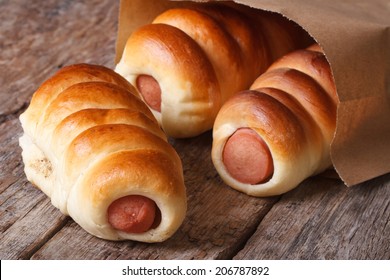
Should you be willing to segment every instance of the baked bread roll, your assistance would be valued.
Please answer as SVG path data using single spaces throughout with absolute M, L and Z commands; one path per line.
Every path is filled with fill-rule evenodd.
M 20 140 L 27 179 L 51 198 L 52 204 L 65 214 L 69 215 L 88 232 L 98 237 L 111 240 L 127 239 L 148 242 L 160 242 L 171 236 L 181 224 L 186 214 L 186 197 L 181 160 L 173 148 L 168 144 L 167 139 L 150 110 L 138 96 L 138 92 L 123 78 L 112 70 L 101 66 L 81 64 L 63 68 L 42 84 L 34 94 L 28 108 L 20 117 L 24 133 Z
M 298 42 L 303 36 L 295 24 L 277 15 L 266 12 L 247 10 L 243 7 L 237 9 L 223 4 L 203 4 L 185 8 L 170 9 L 157 16 L 151 24 L 145 25 L 134 31 L 128 39 L 121 58 L 115 69 L 140 91 L 144 100 L 149 106 L 165 132 L 172 137 L 179 138 L 196 136 L 212 128 L 217 113 L 224 102 L 234 93 L 248 88 L 254 80 L 278 57 L 296 48 Z
M 255 196 L 270 196 L 284 193 L 292 189 L 309 176 L 320 173 L 331 166 L 330 151 L 330 146 L 335 130 L 338 99 L 330 67 L 323 53 L 317 44 L 306 49 L 294 51 L 278 60 L 251 85 L 250 90 L 239 92 L 226 102 L 218 114 L 213 131 L 212 159 L 215 167 L 223 180 L 230 186 L 242 192 Z

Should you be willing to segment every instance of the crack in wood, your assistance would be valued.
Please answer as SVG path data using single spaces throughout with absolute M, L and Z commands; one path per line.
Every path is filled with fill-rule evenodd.
M 217 259 L 234 259 L 235 256 L 242 250 L 246 247 L 250 239 L 254 234 L 264 219 L 273 207 L 279 202 L 282 197 L 283 196 L 279 196 L 274 198 L 276 200 L 264 207 L 266 209 L 262 209 L 263 215 L 256 215 L 258 219 L 257 220 L 252 226 L 248 228 L 246 232 L 242 237 L 237 243 L 237 246 L 229 248 L 231 250 L 226 250 L 221 252 L 217 257 Z
M 40 239 L 38 243 L 37 243 L 30 249 L 25 252 L 26 253 L 21 254 L 21 259 L 31 259 L 33 255 L 37 252 L 52 238 L 72 219 L 68 216 L 58 223 L 56 227 L 54 227 L 46 234 L 44 238 Z

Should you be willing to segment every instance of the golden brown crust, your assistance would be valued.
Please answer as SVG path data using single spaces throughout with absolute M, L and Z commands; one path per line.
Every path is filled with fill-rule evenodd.
M 300 50 L 293 52 L 287 56 L 285 56 L 276 61 L 269 67 L 268 71 L 273 69 L 284 68 L 292 68 L 297 70 L 313 78 L 316 82 L 320 84 L 327 94 L 332 98 L 334 103 L 338 103 L 338 96 L 337 96 L 335 84 L 329 64 L 324 54 L 320 52 L 319 45 L 315 44 L 308 48 Z
M 125 80 L 111 70 L 98 66 L 82 64 L 70 66 L 61 70 L 41 86 L 35 94 L 28 109 L 21 115 L 20 119 L 25 133 L 20 141 L 23 151 L 22 155 L 25 165 L 26 176 L 50 197 L 54 206 L 58 207 L 63 213 L 68 214 L 87 231 L 99 237 L 112 240 L 129 239 L 147 242 L 156 242 L 163 241 L 174 233 L 183 221 L 186 213 L 186 196 L 180 158 L 169 144 L 152 113 L 139 97 L 137 91 Z M 130 194 L 148 197 L 156 202 L 162 215 L 162 223 L 144 233 L 130 234 L 115 229 L 108 223 L 107 212 L 110 202 Z M 51 171 L 43 164 L 35 168 L 41 162 L 50 162 Z M 134 160 L 131 165 L 122 161 Z M 155 182 L 142 177 L 154 178 Z M 116 187 L 107 187 L 108 182 Z M 40 115 L 36 114 L 40 105 Z
M 68 87 L 81 82 L 102 81 L 117 85 L 126 89 L 138 96 L 140 95 L 135 88 L 127 81 L 124 78 L 117 74 L 112 70 L 102 66 L 85 64 L 78 64 L 76 65 L 72 65 L 66 66 L 57 71 L 54 75 L 45 81 L 36 91 L 33 96 L 29 107 L 25 113 L 25 117 L 26 121 L 31 121 L 30 125 L 33 125 L 38 122 L 42 112 L 56 97 L 60 93 Z
M 169 135 L 173 135 L 180 138 L 188 134 L 195 135 L 198 131 L 203 130 L 211 126 L 221 102 L 219 85 L 211 64 L 200 47 L 186 34 L 177 28 L 163 24 L 150 24 L 142 27 L 132 34 L 127 43 L 128 56 L 124 55 L 121 63 L 126 69 L 119 72 L 131 82 L 135 84 L 138 74 L 147 74 L 158 80 L 162 91 L 161 114 L 153 110 L 154 115 L 160 122 L 165 132 Z M 129 72 L 126 66 L 131 64 L 134 68 Z M 187 125 L 192 120 L 196 120 L 191 127 Z M 137 75 L 131 75 L 132 70 Z
M 301 145 L 306 142 L 301 124 L 297 118 L 289 108 L 274 98 L 260 91 L 245 91 L 239 93 L 234 96 L 222 107 L 215 124 L 217 128 L 227 123 L 239 123 L 241 127 L 247 127 L 252 128 L 259 133 L 266 142 L 271 142 L 271 150 L 278 149 L 282 156 L 298 153 L 301 149 Z M 274 131 L 278 131 L 277 135 Z
M 110 83 L 104 82 L 83 82 L 72 85 L 64 90 L 46 107 L 45 114 L 42 114 L 40 121 L 40 125 L 42 129 L 46 129 L 47 126 L 52 124 L 57 125 L 59 120 L 61 120 L 73 113 L 81 110 L 90 108 L 109 109 L 122 108 L 141 111 L 141 112 L 151 119 L 153 119 L 153 116 L 145 104 L 138 98 L 125 89 Z
M 284 26 L 292 23 L 264 13 L 265 23 L 260 22 L 253 16 L 245 12 L 226 5 L 214 4 L 206 5 L 196 5 L 190 8 L 178 8 L 169 10 L 156 17 L 152 24 L 141 27 L 130 36 L 125 47 L 121 60 L 116 67 L 116 71 L 125 77 L 131 83 L 135 85 L 138 75 L 146 75 L 151 76 L 159 83 L 161 91 L 161 112 L 152 110 L 165 132 L 169 135 L 175 137 L 190 137 L 198 135 L 212 128 L 216 114 L 224 102 L 237 91 L 247 89 L 256 77 L 268 67 L 272 60 L 295 47 L 293 36 L 284 30 Z M 262 17 L 263 13 L 259 12 L 258 16 Z M 262 27 L 272 29 L 266 31 Z M 268 37 L 272 37 L 267 44 Z M 287 38 L 278 38 L 282 36 Z
M 109 154 L 124 150 L 151 150 L 156 150 L 168 153 L 170 157 L 174 156 L 171 146 L 166 142 L 161 140 L 161 138 L 142 128 L 134 125 L 120 124 L 105 124 L 94 126 L 85 130 L 75 137 L 73 141 L 69 145 L 64 155 L 64 160 L 65 164 L 64 169 L 67 177 L 74 180 L 96 160 L 104 157 Z M 101 164 L 105 164 L 104 160 Z
M 213 132 L 213 140 L 212 157 L 214 165 L 224 181 L 232 187 L 251 195 L 258 196 L 267 196 L 280 194 L 292 189 L 307 177 L 325 170 L 331 165 L 330 154 L 330 144 L 333 138 L 336 122 L 336 111 L 338 102 L 330 68 L 326 61 L 323 53 L 307 50 L 299 50 L 286 55 L 276 62 L 252 84 L 250 91 L 241 92 L 237 94 L 224 104 L 217 116 Z M 274 163 L 274 174 L 268 182 L 252 185 L 243 183 L 236 180 L 229 174 L 224 166 L 222 155 L 226 141 L 235 131 L 244 127 L 256 131 L 269 147 Z
M 221 99 L 222 103 L 235 92 L 237 88 L 244 88 L 248 86 L 253 79 L 248 78 L 251 69 L 244 65 L 243 56 L 238 40 L 232 34 L 242 35 L 236 33 L 243 31 L 239 28 L 233 29 L 239 22 L 244 20 L 244 17 L 238 15 L 238 12 L 234 13 L 232 9 L 226 8 L 217 13 L 213 10 L 206 8 L 201 10 L 185 9 L 171 9 L 160 15 L 152 23 L 161 23 L 176 27 L 191 37 L 200 47 L 204 51 L 206 58 L 211 62 L 211 66 L 214 70 L 219 83 Z M 249 43 L 255 45 L 254 35 Z M 255 55 L 253 53 L 245 55 Z
M 258 31 L 259 27 L 254 24 L 254 19 L 249 16 L 247 12 L 241 11 L 223 5 L 219 5 L 215 3 L 209 3 L 206 5 L 198 6 L 197 9 L 205 13 L 222 25 L 231 38 L 235 41 L 240 55 L 243 62 L 243 67 L 242 71 L 246 71 L 247 75 L 242 75 L 241 79 L 245 79 L 244 83 L 249 83 L 243 87 L 248 88 L 252 81 L 257 77 L 259 73 L 265 71 L 265 67 L 270 63 L 268 56 L 269 56 L 270 48 L 266 48 L 263 46 L 268 45 L 266 37 L 263 33 Z M 258 17 L 261 12 L 254 17 Z
M 99 226 L 96 230 L 98 230 L 100 235 L 106 235 L 114 237 L 118 239 L 131 239 L 149 242 L 155 242 L 162 241 L 171 236 L 176 229 L 180 226 L 182 219 L 176 218 L 183 215 L 183 211 L 186 207 L 185 194 L 184 188 L 176 188 L 182 184 L 183 179 L 182 175 L 181 164 L 178 158 L 172 158 L 165 153 L 159 151 L 146 149 L 142 151 L 136 150 L 119 152 L 108 155 L 103 162 L 98 162 L 91 167 L 78 183 L 79 192 L 71 191 L 69 209 L 78 219 L 84 223 L 87 230 L 95 230 L 94 226 L 90 226 L 90 220 L 86 220 L 86 215 L 82 215 L 83 212 L 89 213 L 92 218 Z M 112 227 L 106 225 L 106 217 L 100 215 L 96 208 L 106 210 L 112 201 L 124 196 L 133 194 L 140 195 L 150 198 L 156 203 L 162 214 L 161 221 L 158 227 L 150 230 L 142 234 L 133 234 L 117 231 L 113 231 Z
M 111 124 L 119 124 L 136 125 L 145 129 L 165 140 L 167 140 L 166 136 L 159 127 L 156 126 L 155 119 L 152 120 L 144 114 L 138 111 L 134 111 L 129 109 L 122 108 L 118 109 L 84 109 L 76 112 L 64 118 L 56 127 L 53 133 L 51 145 L 60 155 L 73 139 L 82 132 L 92 127 L 100 125 Z
M 298 100 L 301 105 L 306 108 L 307 111 L 321 128 L 324 133 L 324 137 L 329 136 L 333 139 L 333 133 L 336 121 L 336 112 L 337 106 L 323 88 L 311 77 L 293 68 L 279 68 L 268 71 L 259 77 L 250 88 L 256 90 L 265 87 L 276 88 L 286 92 Z M 329 143 L 331 139 L 327 139 Z M 333 132 L 329 133 L 329 130 Z

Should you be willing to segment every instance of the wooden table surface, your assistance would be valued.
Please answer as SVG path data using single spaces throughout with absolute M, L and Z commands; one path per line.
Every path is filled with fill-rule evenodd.
M 113 242 L 102 240 L 88 234 L 69 217 L 63 215 L 51 205 L 50 200 L 25 179 L 18 138 L 23 134 L 18 118 L 28 105 L 32 94 L 40 84 L 62 66 L 80 62 L 100 64 L 113 68 L 114 62 L 119 2 L 106 0 L 62 1 L 49 0 L 45 1 L 0 0 L 0 165 L 0 259 L 390 259 L 390 173 L 348 189 L 339 179 L 318 176 L 307 179 L 294 190 L 281 196 L 268 198 L 253 198 L 233 190 L 222 183 L 210 160 L 211 132 L 192 139 L 182 140 L 170 140 L 182 158 L 188 197 L 188 213 L 183 225 L 172 238 L 161 244 L 148 244 L 130 241 Z

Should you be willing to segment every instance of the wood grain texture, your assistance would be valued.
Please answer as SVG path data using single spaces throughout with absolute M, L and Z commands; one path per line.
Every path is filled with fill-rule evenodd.
M 298 188 L 285 195 L 271 210 L 260 224 L 255 233 L 250 239 L 243 250 L 236 255 L 235 259 L 390 259 L 390 210 L 389 185 L 390 175 L 386 175 L 355 187 L 347 188 L 340 182 L 323 178 L 311 178 L 307 180 Z
M 30 257 L 36 249 L 41 247 L 43 242 L 49 239 L 53 231 L 56 232 L 66 218 L 62 215 L 51 205 L 49 199 L 40 191 L 31 185 L 26 179 L 23 172 L 23 166 L 20 154 L 21 150 L 18 145 L 18 140 L 22 131 L 17 119 L 15 119 L 0 124 L 0 130 L 2 133 L 0 136 L 0 160 L 1 164 L 0 179 L 0 259 L 25 259 Z
M 0 1 L 0 108 L 0 259 L 324 259 L 390 259 L 390 173 L 352 188 L 346 188 L 339 179 L 317 176 L 306 180 L 296 189 L 282 196 L 264 199 L 246 196 L 226 186 L 217 175 L 210 158 L 211 132 L 192 139 L 182 140 L 169 140 L 182 158 L 188 197 L 188 213 L 183 225 L 172 238 L 161 244 L 150 244 L 128 241 L 116 242 L 106 241 L 89 235 L 70 218 L 61 214 L 44 194 L 27 182 L 23 169 L 18 142 L 22 132 L 18 119 L 19 114 L 25 110 L 33 93 L 40 84 L 62 66 L 80 62 L 100 64 L 110 67 L 114 66 L 117 19 L 119 1 L 69 1 L 31 1 L 27 6 L 24 0 Z
M 59 1 L 52 0 L 44 1 L 30 1 L 16 0 L 14 1 L 0 1 L 0 47 L 1 51 L 0 60 L 0 84 L 3 88 L 0 97 L 0 120 L 7 115 L 19 113 L 20 108 L 26 105 L 32 94 L 40 84 L 62 66 L 80 62 L 95 63 L 112 67 L 115 54 L 115 44 L 118 8 L 118 1 L 73 1 L 69 0 Z

